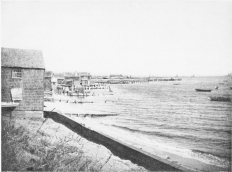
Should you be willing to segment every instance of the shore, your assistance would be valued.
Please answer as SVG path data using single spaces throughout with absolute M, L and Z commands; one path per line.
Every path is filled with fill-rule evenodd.
M 112 154 L 108 149 L 103 146 L 89 141 L 84 138 L 73 132 L 63 125 L 55 122 L 51 119 L 46 119 L 42 121 L 41 119 L 33 119 L 22 117 L 16 117 L 9 121 L 9 117 L 4 117 L 4 121 L 13 125 L 17 132 L 17 134 L 13 136 L 19 140 L 26 140 L 26 142 L 20 142 L 16 141 L 16 155 L 15 157 L 17 162 L 5 162 L 8 163 L 15 163 L 15 167 L 12 169 L 2 169 L 9 171 L 28 171 L 28 169 L 32 171 L 52 171 L 56 170 L 69 171 L 139 171 L 148 171 L 142 167 L 135 164 L 128 160 L 123 160 Z M 9 168 L 9 164 L 8 164 L 6 168 Z
M 65 118 L 70 119 L 74 123 L 82 125 L 81 130 L 77 129 L 75 131 L 70 129 L 70 124 L 64 120 L 63 124 L 48 118 L 44 119 L 34 119 L 22 117 L 16 117 L 11 121 L 17 128 L 22 127 L 27 131 L 24 135 L 28 138 L 30 138 L 28 142 L 29 148 L 22 149 L 21 153 L 17 154 L 20 169 L 30 168 L 34 168 L 38 171 L 49 169 L 49 171 L 53 171 L 55 169 L 67 171 L 73 170 L 82 171 L 149 171 L 145 164 L 141 164 L 128 155 L 121 158 L 119 154 L 121 147 L 114 147 L 112 152 L 112 147 L 110 144 L 105 146 L 98 141 L 99 137 L 91 138 L 81 136 L 78 132 L 87 133 L 90 131 L 97 132 L 101 138 L 101 136 L 107 137 L 129 148 L 136 150 L 143 155 L 148 155 L 159 161 L 175 167 L 180 167 L 177 169 L 187 169 L 181 171 L 229 171 L 228 169 L 207 163 L 197 157 L 190 156 L 190 152 L 180 149 L 162 144 L 158 141 L 152 142 L 148 139 L 141 138 L 132 133 L 101 122 L 102 117 L 94 118 L 84 114 L 109 115 L 108 111 L 100 106 L 92 109 L 92 105 L 87 102 L 88 106 L 83 106 L 83 104 L 72 104 L 72 102 L 62 101 L 56 101 L 59 99 L 72 100 L 73 98 L 58 95 L 55 102 L 45 102 L 45 110 L 57 112 L 64 115 Z M 87 101 L 92 101 L 94 106 L 97 101 L 105 102 L 104 99 L 109 99 L 111 98 L 102 92 L 99 96 L 95 96 L 88 97 Z M 49 152 L 56 152 L 51 155 L 57 157 L 63 156 L 60 161 L 58 158 L 48 159 L 50 155 Z M 34 152 L 38 148 L 44 151 L 43 155 Z M 154 171 L 160 171 L 158 167 L 157 170 L 151 170 Z M 66 151 L 64 156 L 64 149 Z
M 226 171 L 225 167 L 213 165 L 208 163 L 203 160 L 200 161 L 198 157 L 191 156 L 191 152 L 181 150 L 177 148 L 165 146 L 158 142 L 154 143 L 150 143 L 149 140 L 144 139 L 142 140 L 134 135 L 128 132 L 123 131 L 112 126 L 103 124 L 97 120 L 93 118 L 87 117 L 77 117 L 77 114 L 85 113 L 87 114 L 91 112 L 92 114 L 97 113 L 101 113 L 93 110 L 86 110 L 80 106 L 76 109 L 72 109 L 66 108 L 67 103 L 63 103 L 57 102 L 53 103 L 45 103 L 45 105 L 51 108 L 57 108 L 55 109 L 66 113 L 70 119 L 90 129 L 111 137 L 116 138 L 120 141 L 124 143 L 135 147 L 143 151 L 148 152 L 169 162 L 182 167 L 195 171 Z

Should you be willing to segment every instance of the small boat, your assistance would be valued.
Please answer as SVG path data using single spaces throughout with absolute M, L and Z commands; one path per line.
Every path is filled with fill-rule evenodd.
M 212 101 L 220 101 L 231 102 L 231 98 L 229 97 L 218 97 L 214 96 L 216 97 L 210 97 L 208 98 Z
M 180 83 L 175 83 L 172 85 L 180 85 Z
M 196 91 L 201 92 L 211 92 L 211 89 L 195 89 Z
M 109 92 L 113 92 L 110 87 L 109 88 Z

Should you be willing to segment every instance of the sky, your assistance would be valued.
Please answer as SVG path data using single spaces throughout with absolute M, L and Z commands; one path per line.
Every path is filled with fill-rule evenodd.
M 102 75 L 119 74 L 135 76 L 213 76 L 226 75 L 232 71 L 232 1 L 173 0 L 158 1 L 154 0 L 134 0 L 74 1 L 1 1 L 1 47 L 9 48 L 32 49 L 42 50 L 46 68 L 55 72 L 89 72 L 93 75 Z

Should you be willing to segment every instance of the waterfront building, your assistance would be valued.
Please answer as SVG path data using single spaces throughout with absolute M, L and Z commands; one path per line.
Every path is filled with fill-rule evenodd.
M 126 78 L 122 75 L 118 75 L 112 74 L 114 75 L 110 75 L 110 79 L 123 79 Z
M 64 77 L 64 73 L 54 73 L 54 77 L 55 77 L 57 81 L 57 85 L 61 84 L 64 80 L 65 78 Z
M 89 86 L 90 85 L 91 77 L 90 73 L 86 72 L 75 72 L 75 76 L 79 78 L 79 81 L 82 86 Z
M 20 114 L 24 115 L 27 113 L 34 112 L 30 114 L 34 116 L 38 114 L 42 116 L 43 112 L 44 102 L 44 79 L 45 67 L 42 52 L 43 51 L 35 50 L 16 49 L 10 48 L 1 48 L 1 85 L 2 83 L 1 92 L 1 99 L 2 103 L 9 104 L 13 102 L 18 105 L 11 109 L 12 114 Z M 17 97 L 17 100 L 14 98 Z
M 44 90 L 47 91 L 51 91 L 52 89 L 52 81 L 51 83 L 52 76 L 52 72 L 50 71 L 45 71 L 44 82 Z
M 46 91 L 51 91 L 51 89 L 54 93 L 56 91 L 57 87 L 57 79 L 54 74 L 53 72 L 49 71 L 45 71 L 44 87 L 45 92 Z

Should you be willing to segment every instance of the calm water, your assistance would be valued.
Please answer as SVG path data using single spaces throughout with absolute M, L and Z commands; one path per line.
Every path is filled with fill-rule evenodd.
M 138 135 L 138 136 L 162 142 L 166 144 L 190 150 L 191 152 L 210 160 L 217 160 L 217 163 L 227 165 L 231 158 L 231 124 L 232 102 L 216 102 L 208 100 L 208 96 L 219 95 L 230 96 L 232 99 L 232 90 L 228 87 L 232 87 L 232 80 L 228 77 L 197 77 L 193 78 L 183 78 L 179 85 L 173 85 L 177 82 L 151 82 L 148 84 L 122 85 L 115 85 L 110 87 L 115 95 L 97 96 L 95 98 L 96 103 L 90 104 L 83 104 L 84 108 L 89 109 L 95 109 L 107 112 L 112 112 L 120 114 L 114 117 L 95 118 L 99 120 L 104 123 Z M 209 88 L 213 89 L 212 92 L 196 92 L 194 88 Z M 218 90 L 214 89 L 216 85 L 220 86 Z M 223 80 L 229 80 L 227 82 Z

